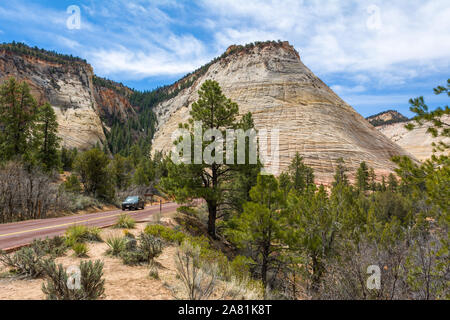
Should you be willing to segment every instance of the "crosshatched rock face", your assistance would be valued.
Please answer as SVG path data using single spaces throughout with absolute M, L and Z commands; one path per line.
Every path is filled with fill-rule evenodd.
M 421 161 L 428 159 L 433 155 L 433 149 L 432 142 L 438 144 L 439 140 L 450 145 L 450 138 L 441 138 L 443 137 L 434 138 L 430 133 L 426 133 L 431 123 L 425 123 L 419 127 L 414 121 L 412 122 L 416 127 L 412 131 L 408 131 L 405 127 L 406 123 L 398 123 L 379 126 L 377 129 L 393 141 L 409 152 Z M 444 115 L 441 119 L 442 123 L 450 124 L 450 115 Z M 435 153 L 439 156 L 442 152 Z
M 29 84 L 32 94 L 40 105 L 48 101 L 54 108 L 59 126 L 59 135 L 62 139 L 62 145 L 71 148 L 76 147 L 80 149 L 86 149 L 94 146 L 97 142 L 101 144 L 106 141 L 101 120 L 97 110 L 97 104 L 93 92 L 93 85 L 92 81 L 93 73 L 91 66 L 87 64 L 78 64 L 71 66 L 65 66 L 31 57 L 19 55 L 4 51 L 0 51 L 0 83 L 12 76 L 21 81 L 25 81 Z
M 380 175 L 387 175 L 396 167 L 390 160 L 393 155 L 411 155 L 378 131 L 309 70 L 301 61 L 299 55 L 287 42 L 280 44 L 264 44 L 245 51 L 234 52 L 212 64 L 204 75 L 197 79 L 192 86 L 182 91 L 175 97 L 158 105 L 155 109 L 158 120 L 158 126 L 153 142 L 153 150 L 170 151 L 172 147 L 171 137 L 180 122 L 186 122 L 189 117 L 189 111 L 192 103 L 198 99 L 197 91 L 205 80 L 210 79 L 218 81 L 225 95 L 237 103 L 241 114 L 251 112 L 254 118 L 256 129 L 279 129 L 280 172 L 286 169 L 297 150 L 304 158 L 306 163 L 314 168 L 317 183 L 331 183 L 337 159 L 343 157 L 352 177 L 361 161 L 365 161 Z

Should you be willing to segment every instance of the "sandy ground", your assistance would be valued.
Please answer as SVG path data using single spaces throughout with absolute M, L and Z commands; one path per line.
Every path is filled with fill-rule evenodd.
M 122 262 L 120 258 L 115 258 L 104 255 L 108 247 L 106 243 L 89 243 L 89 257 L 82 260 L 100 260 L 104 262 L 105 295 L 103 299 L 110 300 L 127 300 L 131 299 L 152 300 L 164 300 L 169 299 L 182 298 L 182 289 L 180 281 L 176 277 L 176 272 L 174 258 L 177 248 L 174 246 L 165 247 L 161 255 L 156 260 L 158 267 L 159 279 L 154 279 L 149 276 L 149 268 L 146 266 L 125 266 Z M 6 267 L 0 266 L 0 300 L 33 300 L 46 299 L 41 289 L 44 279 L 25 280 L 5 277 Z M 65 267 L 74 266 L 78 266 L 82 259 L 74 257 L 73 253 L 70 249 L 65 256 L 56 259 L 56 263 L 61 263 Z M 107 228 L 102 231 L 103 240 L 113 233 L 123 234 L 123 230 Z M 136 229 L 128 230 L 137 236 L 144 229 L 148 222 L 145 222 L 136 224 Z M 174 214 L 172 212 L 162 219 L 174 223 L 170 216 Z

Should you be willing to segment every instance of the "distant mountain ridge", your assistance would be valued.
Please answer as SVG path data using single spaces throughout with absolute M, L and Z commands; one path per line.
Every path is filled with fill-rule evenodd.
M 373 126 L 377 127 L 379 126 L 391 124 L 405 122 L 409 121 L 409 119 L 405 116 L 395 110 L 387 110 L 374 115 L 370 116 L 366 118 Z

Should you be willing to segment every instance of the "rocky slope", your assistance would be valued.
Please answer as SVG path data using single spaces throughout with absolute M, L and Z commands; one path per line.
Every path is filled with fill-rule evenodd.
M 179 123 L 188 120 L 190 106 L 198 97 L 197 92 L 202 83 L 208 78 L 219 82 L 225 95 L 238 103 L 241 114 L 252 112 L 257 129 L 280 129 L 280 169 L 285 170 L 297 150 L 305 158 L 305 162 L 314 168 L 317 182 L 329 183 L 332 179 L 337 159 L 343 157 L 350 172 L 355 172 L 361 161 L 365 161 L 379 173 L 385 175 L 393 170 L 394 165 L 390 160 L 393 155 L 408 155 L 406 151 L 388 139 L 339 97 L 301 62 L 298 52 L 286 42 L 281 43 L 269 42 L 252 46 L 240 47 L 232 46 L 221 59 L 216 60 L 200 73 L 192 76 L 194 81 L 193 85 L 183 90 L 173 98 L 157 105 L 155 110 L 158 120 L 158 127 L 153 142 L 153 149 L 167 152 L 172 148 L 171 136 L 173 131 L 177 129 Z
M 67 63 L 50 61 L 33 56 L 11 52 L 0 48 L 0 83 L 12 76 L 29 84 L 33 95 L 39 103 L 49 102 L 53 107 L 56 113 L 59 126 L 59 135 L 63 138 L 62 145 L 69 147 L 76 147 L 80 149 L 86 149 L 98 143 L 103 144 L 106 140 L 97 108 L 97 103 L 93 93 L 94 89 L 92 80 L 93 72 L 91 65 L 80 62 Z
M 407 122 L 409 119 L 400 113 L 394 110 L 388 110 L 366 118 L 372 125 L 376 127 L 378 126 L 391 124 L 403 122 Z
M 408 131 L 404 126 L 409 122 L 401 122 L 403 123 L 398 123 L 382 125 L 376 128 L 390 139 L 421 161 L 425 160 L 430 158 L 433 152 L 432 142 L 436 142 L 443 141 L 448 144 L 450 144 L 450 138 L 433 138 L 432 135 L 426 132 L 430 124 L 426 124 L 417 127 L 411 131 Z M 450 116 L 446 115 L 442 119 L 444 123 L 450 123 Z
M 94 97 L 97 104 L 97 109 L 100 116 L 103 121 L 109 124 L 116 119 L 124 122 L 136 116 L 136 109 L 131 104 L 129 98 L 133 92 L 131 89 L 121 84 L 105 79 L 94 76 L 93 80 L 94 84 Z

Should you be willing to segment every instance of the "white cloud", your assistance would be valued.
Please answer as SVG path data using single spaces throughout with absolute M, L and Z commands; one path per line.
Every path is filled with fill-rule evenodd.
M 299 50 L 303 61 L 314 71 L 323 74 L 343 73 L 350 74 L 367 74 L 374 82 L 388 84 L 401 84 L 424 73 L 440 70 L 448 70 L 450 53 L 450 1 L 421 1 L 417 0 L 383 1 L 373 1 L 373 3 L 363 3 L 359 1 L 293 1 L 234 0 L 226 1 L 202 0 L 203 6 L 214 22 L 215 37 L 217 42 L 222 45 L 227 42 L 236 42 L 260 40 L 265 35 L 288 40 Z M 378 28 L 368 28 L 368 22 L 373 21 L 375 13 L 380 15 Z M 376 12 L 369 5 L 375 6 Z
M 0 3 L 0 21 L 20 21 L 22 30 L 38 39 L 55 39 L 55 43 L 71 49 L 91 62 L 100 75 L 119 75 L 125 79 L 139 79 L 143 77 L 184 74 L 193 70 L 224 51 L 230 44 L 269 40 L 288 40 L 297 48 L 304 63 L 321 77 L 334 80 L 329 83 L 339 94 L 360 94 L 374 87 L 378 89 L 406 85 L 412 80 L 435 74 L 447 74 L 450 69 L 450 2 L 446 0 L 374 0 L 364 3 L 360 1 L 316 0 L 307 1 L 293 0 L 230 0 L 226 1 L 202 0 L 195 3 L 170 0 L 138 0 L 131 2 L 123 0 L 90 1 L 81 6 L 82 30 L 70 32 L 65 27 L 67 15 L 64 10 L 49 9 L 35 5 L 31 6 L 20 0 L 12 0 L 12 4 Z M 379 24 L 371 28 L 374 12 L 379 13 Z
M 123 46 L 110 50 L 105 49 L 89 51 L 90 59 L 100 74 L 111 75 L 120 75 L 125 79 L 141 79 L 146 77 L 164 75 L 176 75 L 188 73 L 194 70 L 208 61 L 204 54 L 205 49 L 202 43 L 192 36 L 177 37 L 172 35 L 165 41 L 164 46 L 158 45 L 153 45 L 145 51 L 141 50 L 131 50 Z
M 345 86 L 339 85 L 334 85 L 330 87 L 330 88 L 339 95 L 341 95 L 353 93 L 358 93 L 366 91 L 366 87 L 359 85 L 352 87 Z

